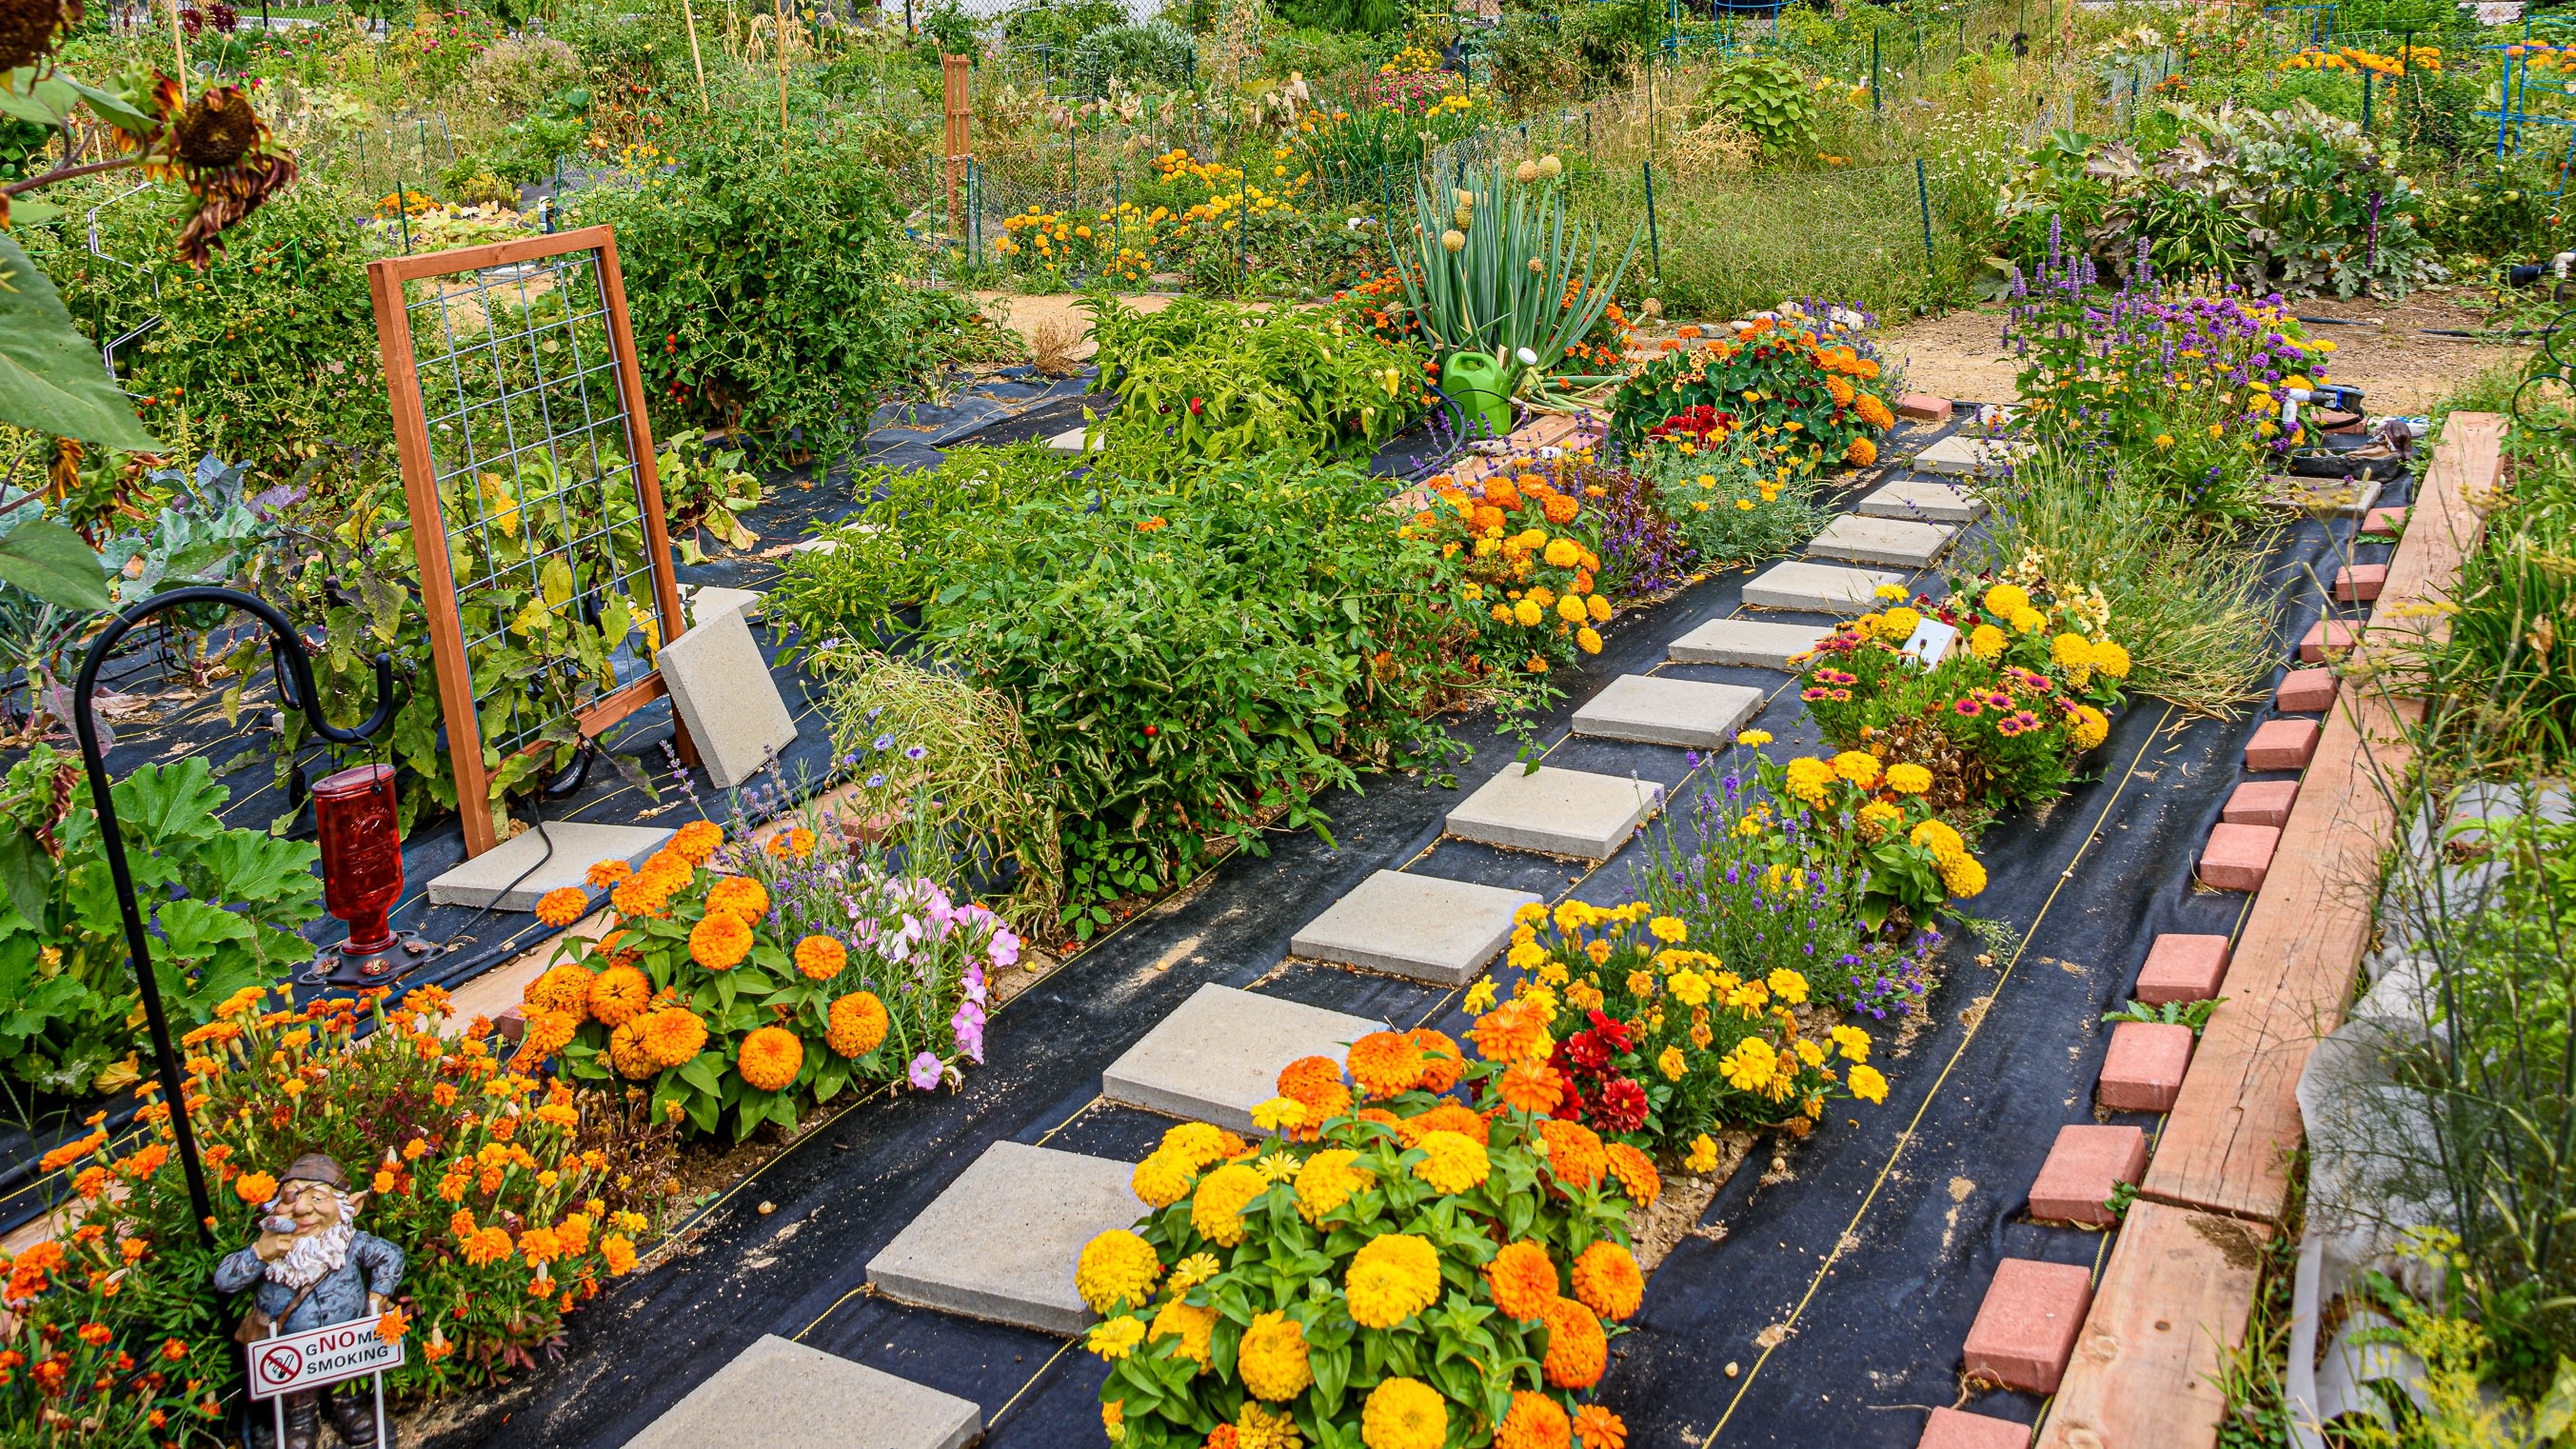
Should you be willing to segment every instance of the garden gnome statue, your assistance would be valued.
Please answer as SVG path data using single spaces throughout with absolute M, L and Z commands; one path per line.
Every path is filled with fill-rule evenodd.
M 225 1293 L 253 1289 L 253 1305 L 236 1336 L 245 1342 L 279 1333 L 295 1333 L 382 1314 L 404 1271 L 404 1255 L 391 1241 L 358 1230 L 354 1224 L 367 1193 L 348 1191 L 345 1172 L 331 1157 L 312 1152 L 296 1159 L 284 1172 L 275 1197 L 264 1206 L 258 1239 L 221 1260 L 214 1271 L 214 1287 Z M 250 1413 L 257 1449 L 316 1449 L 321 1415 L 326 1409 L 341 1443 L 351 1449 L 370 1449 L 378 1442 L 372 1395 L 355 1382 L 285 1395 L 283 1446 L 274 1443 L 273 1413 Z

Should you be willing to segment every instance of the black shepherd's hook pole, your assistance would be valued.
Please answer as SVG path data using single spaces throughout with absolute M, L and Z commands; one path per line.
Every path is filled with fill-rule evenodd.
M 88 646 L 72 696 L 73 718 L 107 860 L 118 897 L 129 950 L 156 1059 L 161 1088 L 202 1239 L 212 1248 L 214 1214 L 188 1116 L 185 1083 L 151 961 L 149 939 L 122 844 L 111 789 L 91 712 L 91 699 L 101 667 L 123 637 L 156 613 L 193 604 L 219 604 L 252 614 L 272 633 L 271 652 L 282 706 L 301 710 L 322 738 L 341 744 L 359 744 L 384 726 L 395 710 L 390 654 L 375 655 L 376 708 L 368 721 L 352 731 L 335 728 L 322 717 L 305 644 L 283 614 L 258 596 L 227 588 L 198 585 L 160 593 L 121 612 Z

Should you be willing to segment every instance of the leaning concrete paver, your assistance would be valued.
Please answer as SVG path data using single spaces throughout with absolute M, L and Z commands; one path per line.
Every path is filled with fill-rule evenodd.
M 1698 749 L 1716 748 L 1731 742 L 1738 729 L 1764 706 L 1764 693 L 1751 687 L 1631 674 L 1614 680 L 1572 716 L 1572 730 L 1578 735 Z
M 1147 1211 L 1130 1187 L 1132 1164 L 1002 1140 L 994 1142 L 868 1264 L 868 1281 L 877 1291 L 900 1302 L 1060 1335 L 1080 1333 L 1095 1317 L 1076 1292 L 1074 1269 L 1081 1247 L 1104 1229 L 1130 1226 Z
M 1900 519 L 1846 515 L 1836 518 L 1807 544 L 1808 556 L 1913 570 L 1930 566 L 1948 547 L 1957 530 L 1947 525 Z
M 1913 466 L 1917 471 L 1952 476 L 1991 476 L 1999 473 L 2016 457 L 2028 449 L 1997 440 L 1981 440 L 1955 434 L 1939 440 L 1915 455 Z
M 1250 1108 L 1276 1095 L 1277 1073 L 1296 1059 L 1320 1055 L 1341 1062 L 1346 1045 L 1369 1033 L 1388 1029 L 1385 1023 L 1208 982 L 1103 1072 L 1102 1095 L 1112 1101 L 1244 1132 L 1255 1131 Z
M 1831 627 L 1740 619 L 1716 619 L 1705 622 L 1669 644 L 1668 659 L 1675 664 L 1701 664 L 1756 667 L 1783 670 L 1795 670 L 1795 660 L 1835 633 Z
M 624 1449 L 695 1449 L 717 1442 L 734 1449 L 804 1449 L 825 1442 L 843 1449 L 959 1449 L 980 1435 L 983 1425 L 977 1404 L 776 1335 L 764 1335 L 627 1442 Z
M 1871 517 L 1926 520 L 1932 522 L 1962 524 L 1973 522 L 1985 513 L 1985 506 L 1970 489 L 1950 484 L 1917 478 L 1901 478 L 1888 483 L 1862 498 L 1855 511 Z
M 1446 827 L 1451 834 L 1499 847 L 1606 861 L 1660 803 L 1664 788 L 1657 783 L 1543 766 L 1532 772 L 1515 763 L 1506 766 L 1449 814 Z
M 1882 584 L 1904 585 L 1907 577 L 1902 573 L 1801 561 L 1786 561 L 1776 564 L 1743 586 L 1742 601 L 1751 607 L 1831 614 L 1864 612 L 1875 604 L 1874 591 Z
M 1425 875 L 1380 870 L 1300 929 L 1290 944 L 1291 954 L 1451 986 L 1464 984 L 1500 951 L 1513 929 L 1513 912 L 1541 898 L 1531 893 Z

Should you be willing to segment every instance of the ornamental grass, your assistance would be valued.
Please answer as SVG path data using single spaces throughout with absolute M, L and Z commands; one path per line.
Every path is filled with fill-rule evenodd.
M 1478 1020 L 1468 1050 L 1438 1031 L 1376 1032 L 1351 1044 L 1348 1069 L 1320 1056 L 1293 1063 L 1278 1076 L 1278 1095 L 1254 1110 L 1260 1141 L 1196 1122 L 1174 1126 L 1133 1175 L 1150 1213 L 1132 1229 L 1110 1229 L 1086 1245 L 1076 1266 L 1077 1289 L 1101 1318 L 1085 1345 L 1109 1366 L 1100 1401 L 1109 1441 L 1136 1449 L 1276 1449 L 1303 1444 L 1393 1449 L 1622 1443 L 1619 1416 L 1588 1398 L 1606 1370 L 1610 1340 L 1641 1303 L 1643 1280 L 1628 1241 L 1628 1213 L 1656 1199 L 1662 1182 L 1645 1151 L 1550 1112 L 1558 1003 L 1536 984 Z

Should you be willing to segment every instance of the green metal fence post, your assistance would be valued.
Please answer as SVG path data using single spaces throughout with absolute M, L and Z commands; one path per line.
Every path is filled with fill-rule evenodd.
M 2361 129 L 2365 136 L 2371 133 L 2373 120 L 2373 88 L 2374 73 L 2365 69 L 2362 76 L 2361 115 Z
M 1660 284 L 1660 242 L 1651 159 L 1642 162 L 1646 205 L 1648 214 L 1655 283 Z
M 1874 112 L 1881 110 L 1881 98 L 1880 31 L 1874 28 L 1871 39 L 1871 77 L 1870 81 L 1871 103 Z
M 1926 162 L 1918 157 L 1914 164 L 1918 188 L 1918 203 L 1926 264 L 1927 294 L 1932 284 L 1935 266 L 1935 259 L 1931 217 L 1929 207 Z

